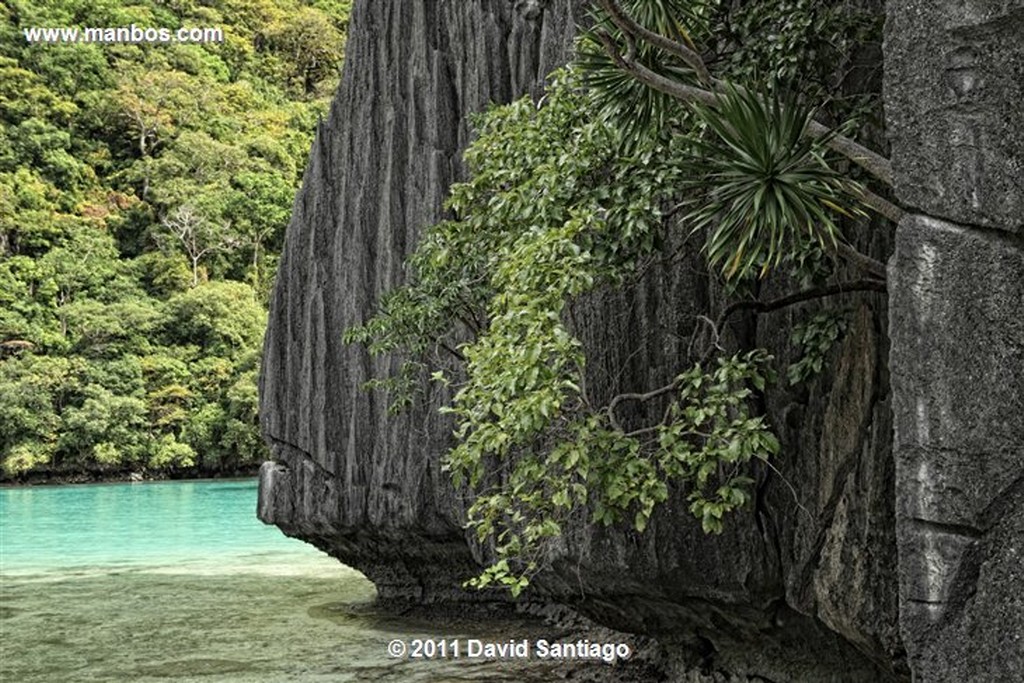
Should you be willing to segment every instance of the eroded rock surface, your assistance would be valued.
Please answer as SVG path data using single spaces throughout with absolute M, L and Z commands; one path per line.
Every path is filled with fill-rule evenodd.
M 451 429 L 434 408 L 442 397 L 427 396 L 421 406 L 399 417 L 387 415 L 387 398 L 361 389 L 366 381 L 398 366 L 393 359 L 371 360 L 362 349 L 341 344 L 342 331 L 369 318 L 382 294 L 403 281 L 402 264 L 423 227 L 439 220 L 448 186 L 461 175 L 461 153 L 469 139 L 468 114 L 540 88 L 546 74 L 564 62 L 576 24 L 569 0 L 537 2 L 438 0 L 376 0 L 355 3 L 342 82 L 329 116 L 319 128 L 287 238 L 272 301 L 261 383 L 261 421 L 279 465 L 265 471 L 260 517 L 310 541 L 366 572 L 383 594 L 426 600 L 451 592 L 471 561 L 460 526 L 458 497 L 439 472 L 437 455 L 447 450 Z
M 887 4 L 886 61 L 886 113 L 898 196 L 902 201 L 928 215 L 965 223 L 1021 232 L 1024 228 L 1024 89 L 1024 0 L 890 0 Z
M 1024 676 L 1024 450 L 1024 244 L 1006 234 L 963 227 L 927 217 L 913 216 L 901 223 L 891 274 L 892 369 L 895 389 L 897 495 L 901 596 L 901 621 L 913 668 L 923 681 L 1018 680 Z
M 983 157 L 945 161 L 949 145 L 933 138 L 949 132 L 938 109 L 931 129 L 922 123 L 928 100 L 906 91 L 890 100 L 902 200 L 940 216 L 962 220 L 962 202 L 978 202 L 968 223 L 1005 225 L 1006 237 L 915 218 L 903 224 L 894 270 L 893 359 L 899 391 L 894 402 L 889 377 L 889 302 L 879 293 L 850 293 L 837 300 L 850 311 L 850 326 L 823 374 L 807 386 L 771 392 L 764 405 L 784 444 L 774 470 L 760 471 L 756 504 L 735 516 L 722 536 L 704 536 L 679 493 L 658 512 L 644 535 L 580 523 L 569 529 L 554 569 L 537 580 L 535 598 L 570 604 L 611 627 L 657 637 L 679 670 L 696 667 L 720 677 L 758 675 L 774 681 L 870 681 L 906 679 L 902 637 L 914 638 L 917 667 L 958 636 L 963 666 L 1012 666 L 1022 629 L 1002 633 L 989 615 L 1005 615 L 1004 626 L 1023 613 L 999 586 L 1020 585 L 1021 522 L 1020 445 L 1020 329 L 1005 316 L 1021 298 L 1016 217 L 1024 204 L 1013 192 L 1019 140 L 987 128 L 970 128 L 982 141 L 999 138 L 1003 155 L 989 160 L 989 143 L 967 145 Z M 440 218 L 447 187 L 463 173 L 459 157 L 468 140 L 467 114 L 539 89 L 545 74 L 566 60 L 579 10 L 570 0 L 357 0 L 343 79 L 329 118 L 320 127 L 295 211 L 273 296 L 261 385 L 263 428 L 276 459 L 263 467 L 259 516 L 367 573 L 384 597 L 419 601 L 496 599 L 495 595 L 463 592 L 459 584 L 478 570 L 481 548 L 472 547 L 461 526 L 465 501 L 440 471 L 438 459 L 449 447 L 451 426 L 435 409 L 447 397 L 425 383 L 423 401 L 401 416 L 387 413 L 387 397 L 361 389 L 363 382 L 397 368 L 398 359 L 376 358 L 340 342 L 343 330 L 370 317 L 382 293 L 403 281 L 402 263 L 422 229 Z M 574 311 L 588 353 L 591 390 L 598 399 L 664 384 L 688 365 L 688 338 L 702 315 L 715 316 L 724 302 L 694 255 L 652 268 L 641 283 L 625 291 L 595 293 Z M 767 345 L 784 364 L 793 358 L 787 336 L 796 317 L 814 309 L 806 306 L 733 322 L 723 342 Z M 879 225 L 859 246 L 881 259 L 891 252 L 891 230 Z M 954 113 L 1005 112 L 1005 106 L 987 89 L 975 110 L 960 103 Z M 890 72 L 925 91 L 933 85 L 906 63 Z M 892 3 L 897 19 L 933 12 L 929 3 Z M 913 26 L 893 54 L 916 58 L 911 40 L 929 28 Z M 893 407 L 897 415 L 899 487 L 892 449 Z M 1009 22 L 1019 15 L 1014 2 L 970 4 L 1001 7 Z M 964 651 L 972 632 L 985 632 L 986 647 Z M 989 20 L 984 30 L 1003 46 L 1003 30 Z M 942 599 L 943 620 L 933 620 L 932 592 Z M 1014 69 L 1014 56 L 994 56 Z M 946 394 L 931 385 L 944 376 Z
M 363 382 L 397 367 L 397 359 L 370 359 L 362 349 L 341 344 L 341 331 L 370 317 L 382 293 L 403 281 L 402 263 L 423 227 L 438 220 L 448 185 L 461 175 L 459 157 L 468 140 L 467 114 L 538 89 L 545 75 L 567 58 L 577 12 L 569 1 L 525 2 L 506 0 L 379 0 L 355 4 L 343 81 L 330 115 L 319 130 L 289 232 L 272 303 L 262 377 L 262 421 L 276 461 L 263 467 L 259 516 L 367 573 L 384 597 L 423 601 L 496 599 L 494 595 L 463 592 L 460 582 L 478 571 L 479 548 L 471 548 L 460 525 L 465 502 L 439 470 L 438 458 L 448 449 L 451 427 L 435 410 L 446 397 L 430 386 L 422 404 L 399 416 L 387 414 L 386 397 L 362 390 Z M 776 472 L 762 471 L 757 505 L 736 516 L 723 536 L 707 537 L 689 513 L 682 493 L 662 508 L 645 534 L 593 528 L 584 519 L 567 533 L 561 560 L 537 582 L 536 598 L 565 602 L 615 628 L 658 637 L 676 665 L 784 680 L 885 680 L 899 677 L 893 513 L 884 296 L 852 293 L 843 299 L 853 312 L 853 330 L 834 353 L 834 367 L 806 389 L 772 396 L 767 407 L 785 445 Z M 667 383 L 688 364 L 686 340 L 702 315 L 716 315 L 724 300 L 708 281 L 696 253 L 681 262 L 659 266 L 629 291 L 597 293 L 577 306 L 580 333 L 588 348 L 591 389 L 598 399 Z M 739 318 L 727 333 L 732 341 L 765 344 L 787 359 L 789 311 L 760 324 Z M 874 239 L 876 256 L 885 256 L 887 239 Z
M 886 101 L 899 199 L 921 213 L 907 216 L 899 225 L 896 252 L 890 264 L 890 325 L 894 395 L 896 482 L 901 627 L 914 675 L 921 681 L 1024 680 L 1024 315 L 1024 4 L 1018 0 L 950 2 L 890 0 L 886 40 Z

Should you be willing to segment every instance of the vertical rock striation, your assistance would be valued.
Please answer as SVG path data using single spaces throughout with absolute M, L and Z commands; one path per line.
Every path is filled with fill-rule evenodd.
M 886 101 L 898 197 L 917 212 L 899 225 L 896 253 L 890 264 L 890 325 L 894 398 L 901 628 L 916 679 L 923 681 L 1024 680 L 1024 299 L 1024 2 L 890 0 L 886 40 Z
M 832 353 L 830 367 L 806 387 L 779 389 L 765 398 L 765 408 L 784 445 L 774 470 L 760 471 L 756 504 L 731 520 L 726 533 L 709 539 L 689 514 L 683 491 L 659 510 L 645 534 L 589 526 L 584 519 L 568 530 L 553 569 L 537 579 L 535 597 L 572 605 L 609 626 L 657 637 L 679 664 L 785 681 L 872 681 L 905 679 L 904 638 L 921 680 L 994 680 L 1020 663 L 1021 622 L 1021 586 L 1022 434 L 1021 222 L 1019 113 L 1002 96 L 1020 85 L 1020 10 L 1017 2 L 932 3 L 890 0 L 888 105 L 900 198 L 922 212 L 900 226 L 889 301 L 879 294 L 846 294 L 837 301 L 852 311 L 850 329 Z M 492 598 L 458 588 L 482 558 L 460 527 L 465 502 L 440 471 L 438 457 L 448 449 L 451 427 L 435 408 L 448 397 L 425 385 L 424 400 L 402 415 L 388 414 L 386 397 L 360 388 L 399 364 L 340 343 L 343 329 L 369 318 L 382 294 L 403 281 L 402 264 L 423 228 L 439 219 L 448 186 L 460 176 L 469 114 L 525 93 L 537 93 L 545 75 L 566 60 L 579 10 L 575 0 L 356 0 L 343 79 L 328 119 L 321 124 L 290 227 L 272 302 L 261 383 L 263 429 L 276 459 L 262 470 L 259 516 L 367 573 L 384 597 L 429 601 Z M 703 315 L 716 316 L 724 300 L 694 255 L 651 268 L 643 280 L 625 291 L 598 292 L 576 304 L 575 319 L 589 355 L 588 384 L 598 399 L 664 384 L 688 364 L 687 340 Z M 785 364 L 793 355 L 787 337 L 794 321 L 817 303 L 731 324 L 723 342 L 765 345 Z M 880 259 L 892 252 L 892 232 L 879 225 L 859 246 Z M 984 633 L 984 647 L 970 647 L 971 633 Z M 890 332 L 895 393 L 889 391 Z
M 850 330 L 833 351 L 830 369 L 803 389 L 772 391 L 765 407 L 783 445 L 775 467 L 760 474 L 756 505 L 733 516 L 722 535 L 707 537 L 689 512 L 684 492 L 678 492 L 656 512 L 644 535 L 620 529 L 599 529 L 582 523 L 570 530 L 556 571 L 536 581 L 545 593 L 617 628 L 652 635 L 690 665 L 783 681 L 897 681 L 904 673 L 897 623 L 896 557 L 887 354 L 885 296 L 853 293 L 829 303 L 853 310 Z M 653 268 L 641 282 L 626 291 L 601 292 L 579 303 L 574 314 L 588 354 L 588 391 L 599 402 L 621 392 L 641 391 L 665 384 L 689 363 L 687 343 L 700 315 L 717 316 L 725 299 L 705 275 L 698 253 L 680 262 Z M 795 320 L 815 311 L 821 304 L 810 305 L 736 323 L 721 342 L 730 347 L 739 339 L 770 349 L 783 363 L 790 360 L 789 330 Z
M 364 350 L 341 344 L 342 331 L 369 318 L 382 294 L 403 281 L 402 264 L 422 228 L 440 219 L 448 186 L 461 175 L 460 155 L 469 137 L 467 115 L 540 88 L 545 75 L 566 60 L 576 22 L 570 0 L 539 2 L 500 0 L 360 0 L 354 7 L 343 77 L 328 118 L 319 127 L 292 220 L 273 295 L 261 379 L 261 421 L 277 463 L 266 467 L 262 476 L 260 518 L 308 540 L 366 572 L 383 594 L 432 599 L 435 590 L 451 590 L 471 560 L 460 528 L 456 496 L 438 470 L 437 456 L 446 450 L 451 429 L 434 409 L 441 397 L 428 397 L 420 406 L 401 416 L 388 415 L 386 398 L 363 390 L 362 384 L 397 367 L 394 359 L 370 359 Z

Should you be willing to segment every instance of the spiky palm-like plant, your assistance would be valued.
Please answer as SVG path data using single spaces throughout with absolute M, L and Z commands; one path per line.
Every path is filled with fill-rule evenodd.
M 624 40 L 624 34 L 600 8 L 592 10 L 592 24 L 578 40 L 576 62 L 587 86 L 603 114 L 625 131 L 624 143 L 634 142 L 666 127 L 670 119 L 681 111 L 681 103 L 670 96 L 646 86 L 621 69 L 609 55 L 598 37 L 602 31 L 618 42 Z M 692 46 L 707 37 L 707 8 L 702 0 L 624 0 L 621 5 L 639 24 L 650 30 Z M 641 42 L 635 45 L 636 59 L 653 71 L 667 78 L 684 82 L 692 79 L 692 70 L 686 64 L 652 45 Z
M 892 185 L 891 164 L 885 158 L 813 119 L 813 111 L 793 96 L 781 97 L 775 88 L 759 85 L 735 86 L 712 75 L 698 45 L 715 43 L 710 29 L 721 6 L 717 0 L 595 0 L 594 23 L 581 39 L 577 62 L 600 112 L 624 132 L 623 151 L 628 155 L 637 143 L 654 135 L 683 135 L 700 150 L 689 194 L 692 201 L 688 217 L 695 229 L 709 231 L 706 251 L 711 262 L 720 266 L 728 279 L 776 267 L 787 253 L 802 253 L 814 245 L 834 250 L 866 272 L 884 279 L 884 265 L 856 251 L 840 239 L 836 223 L 840 215 L 863 215 L 862 207 L 868 207 L 898 223 L 903 210 L 882 197 L 836 173 L 825 161 L 826 148 L 843 156 L 886 185 Z M 695 119 L 704 128 L 706 136 L 694 132 Z
M 721 93 L 715 106 L 694 105 L 708 131 L 698 144 L 700 155 L 695 161 L 696 178 L 690 183 L 693 191 L 692 208 L 686 217 L 694 231 L 707 230 L 706 253 L 710 264 L 720 266 L 727 280 L 776 267 L 785 255 L 812 240 L 823 248 L 835 248 L 841 236 L 835 221 L 838 215 L 864 215 L 854 198 L 855 186 L 828 165 L 824 155 L 825 141 L 804 135 L 815 113 L 792 97 L 777 93 L 759 94 L 730 86 Z

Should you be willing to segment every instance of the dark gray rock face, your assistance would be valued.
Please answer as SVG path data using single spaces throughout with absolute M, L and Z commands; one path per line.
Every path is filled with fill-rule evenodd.
M 1024 674 L 1024 425 L 1024 242 L 999 233 L 968 228 L 914 215 L 901 224 L 890 275 L 892 356 L 894 399 L 902 628 L 914 671 L 922 681 L 1021 680 Z
M 1024 3 L 1014 0 L 999 2 L 926 2 L 890 0 L 886 45 L 886 103 L 893 141 L 898 197 L 928 215 L 910 215 L 899 225 L 896 252 L 890 264 L 890 324 L 894 414 L 901 629 L 915 677 L 922 681 L 1004 681 L 1024 679 L 1024 320 L 1024 59 Z
M 689 512 L 682 491 L 659 510 L 644 534 L 580 524 L 569 531 L 554 571 L 536 581 L 542 593 L 572 605 L 598 621 L 629 631 L 651 635 L 691 663 L 779 681 L 874 681 L 899 679 L 903 673 L 894 569 L 896 563 L 888 393 L 885 297 L 877 294 L 849 294 L 837 303 L 852 309 L 850 330 L 834 351 L 832 369 L 803 389 L 771 392 L 765 407 L 782 441 L 783 451 L 773 470 L 761 472 L 756 504 L 731 518 L 723 535 L 707 537 Z M 575 313 L 588 356 L 588 387 L 593 400 L 605 401 L 615 394 L 664 385 L 689 363 L 686 346 L 698 316 L 721 310 L 722 298 L 705 276 L 697 254 L 682 262 L 652 269 L 644 280 L 628 290 L 600 293 L 578 304 Z M 729 345 L 739 340 L 769 348 L 784 363 L 792 358 L 788 337 L 793 321 L 815 309 L 801 309 L 738 322 L 727 333 Z
M 399 416 L 388 414 L 386 397 L 362 390 L 362 383 L 396 368 L 399 362 L 341 344 L 342 330 L 371 316 L 381 295 L 403 280 L 402 264 L 422 228 L 438 220 L 447 188 L 461 173 L 459 156 L 468 139 L 467 114 L 538 89 L 544 75 L 566 59 L 579 9 L 570 0 L 359 0 L 354 11 L 343 81 L 329 117 L 320 127 L 296 207 L 274 292 L 261 381 L 262 425 L 275 457 L 261 471 L 260 518 L 318 546 L 373 579 L 383 597 L 422 601 L 498 599 L 494 595 L 462 592 L 460 582 L 478 571 L 481 549 L 470 544 L 460 525 L 466 501 L 441 472 L 437 460 L 448 449 L 451 426 L 435 409 L 447 397 L 429 385 L 420 405 Z M 722 536 L 707 537 L 688 511 L 683 491 L 661 508 L 645 534 L 591 527 L 584 517 L 568 531 L 552 570 L 537 579 L 535 598 L 569 604 L 611 627 L 654 636 L 665 645 L 673 665 L 786 681 L 882 681 L 906 678 L 899 624 L 886 298 L 878 294 L 846 294 L 838 301 L 851 309 L 851 328 L 834 351 L 829 369 L 807 386 L 768 395 L 765 407 L 784 444 L 775 469 L 760 472 L 756 504 L 735 516 Z M 666 383 L 689 364 L 687 340 L 702 316 L 721 311 L 723 297 L 707 279 L 695 253 L 682 262 L 657 266 L 628 291 L 600 292 L 578 303 L 575 317 L 588 352 L 589 387 L 597 400 Z M 795 316 L 814 309 L 811 305 L 732 323 L 723 342 L 765 345 L 785 364 L 793 355 L 787 339 Z M 891 250 L 889 231 L 879 228 L 861 247 L 882 259 Z M 1012 571 L 1005 563 L 987 571 Z
M 264 471 L 261 517 L 311 541 L 365 571 L 384 594 L 430 600 L 436 590 L 452 591 L 452 572 L 472 561 L 460 530 L 458 497 L 438 471 L 437 455 L 447 450 L 450 427 L 433 408 L 442 397 L 427 396 L 423 406 L 398 417 L 387 415 L 387 398 L 362 390 L 364 382 L 397 367 L 394 359 L 371 360 L 363 350 L 341 344 L 342 331 L 370 317 L 381 294 L 403 281 L 402 264 L 423 227 L 439 220 L 448 186 L 460 175 L 460 156 L 469 139 L 468 114 L 539 88 L 545 75 L 565 61 L 576 22 L 569 0 L 541 3 L 447 0 L 376 0 L 355 3 L 343 79 L 327 120 L 320 126 L 294 213 L 273 296 L 261 382 L 261 420 L 279 466 Z
M 926 214 L 963 223 L 1024 232 L 1024 79 L 1024 0 L 891 0 L 887 3 L 886 56 L 886 112 L 898 195 L 905 204 Z

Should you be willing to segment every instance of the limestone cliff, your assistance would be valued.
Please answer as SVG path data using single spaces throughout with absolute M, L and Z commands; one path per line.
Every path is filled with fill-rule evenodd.
M 492 599 L 459 589 L 460 582 L 477 571 L 478 550 L 469 544 L 459 521 L 465 502 L 439 470 L 438 458 L 449 446 L 450 425 L 435 410 L 445 397 L 429 386 L 425 401 L 402 415 L 388 415 L 386 398 L 360 388 L 365 381 L 397 367 L 396 359 L 371 359 L 361 348 L 342 345 L 341 331 L 370 317 L 381 294 L 402 281 L 402 264 L 422 228 L 439 219 L 447 187 L 461 174 L 460 154 L 468 139 L 467 114 L 527 92 L 537 93 L 545 75 L 567 58 L 580 3 L 569 0 L 356 0 L 343 79 L 329 116 L 320 127 L 295 210 L 272 301 L 261 384 L 263 429 L 276 459 L 261 472 L 259 516 L 366 573 L 383 596 L 421 601 Z M 806 388 L 773 392 L 764 405 L 784 446 L 774 470 L 760 472 L 756 504 L 734 517 L 721 537 L 704 536 L 679 495 L 659 511 L 645 534 L 594 528 L 582 521 L 566 534 L 561 560 L 536 582 L 534 598 L 569 604 L 607 626 L 656 637 L 676 664 L 782 681 L 875 681 L 907 678 L 898 575 L 911 559 L 897 544 L 897 477 L 893 449 L 893 400 L 889 376 L 889 300 L 882 294 L 847 294 L 837 301 L 853 310 L 851 327 L 833 351 L 830 368 Z M 722 299 L 692 253 L 687 261 L 654 268 L 629 291 L 598 292 L 577 305 L 576 318 L 590 358 L 588 384 L 597 396 L 658 386 L 678 372 L 697 316 L 721 311 Z M 736 321 L 727 336 L 768 347 L 785 363 L 792 311 Z M 995 528 L 985 543 L 1003 544 L 999 562 L 978 571 L 1006 572 L 1016 524 Z M 884 260 L 893 250 L 892 229 L 879 224 L 858 246 Z M 997 220 L 1006 202 L 985 198 L 986 220 Z M 1020 350 L 1018 326 L 1005 338 L 1012 354 Z M 1013 254 L 998 256 L 996 268 L 1016 268 Z M 1020 423 L 1004 418 L 1012 436 Z M 901 246 L 916 233 L 907 227 Z M 1005 297 L 1021 296 L 1011 285 Z
M 392 362 L 369 359 L 363 350 L 341 344 L 343 330 L 370 317 L 381 294 L 402 281 L 402 264 L 421 228 L 437 220 L 449 185 L 458 177 L 469 132 L 467 115 L 541 87 L 545 74 L 565 62 L 576 22 L 569 1 L 551 2 L 541 14 L 536 2 L 437 0 L 374 0 L 355 3 L 343 79 L 328 117 L 319 128 L 287 238 L 272 301 L 261 383 L 261 420 L 276 459 L 289 469 L 267 471 L 261 502 L 261 517 L 317 544 L 370 576 L 384 595 L 401 595 L 426 600 L 451 592 L 452 574 L 472 561 L 460 530 L 456 496 L 438 470 L 437 455 L 445 450 L 450 430 L 428 404 L 400 416 L 388 415 L 386 400 L 361 388 L 369 378 L 386 374 Z
M 894 397 L 901 625 L 914 673 L 922 681 L 1024 680 L 1024 299 L 1024 5 L 1023 1 L 940 3 L 904 0 L 890 3 L 886 40 L 886 102 L 892 142 L 897 195 L 913 212 L 900 225 L 889 276 Z

